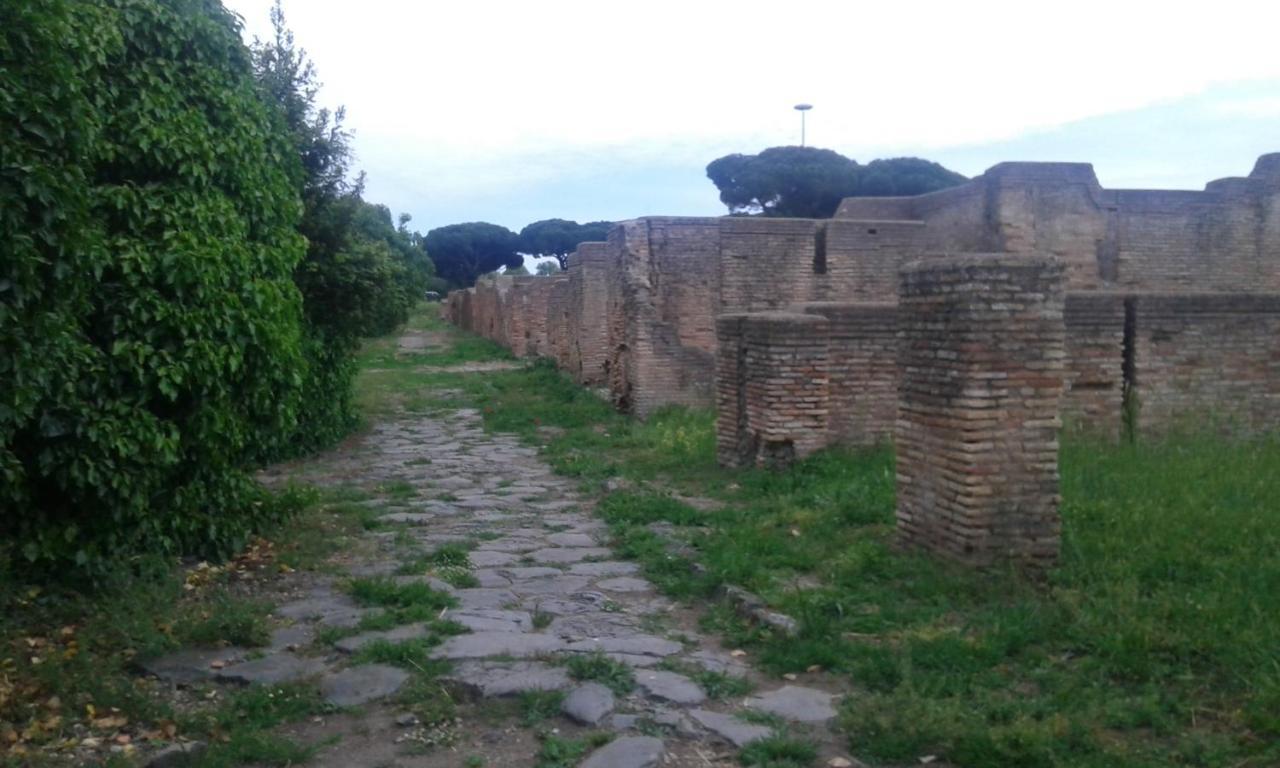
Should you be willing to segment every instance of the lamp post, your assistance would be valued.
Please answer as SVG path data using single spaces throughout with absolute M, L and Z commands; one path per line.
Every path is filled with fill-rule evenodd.
M 806 128 L 805 121 L 805 113 L 812 109 L 812 104 L 802 103 L 794 106 L 794 109 L 800 112 L 801 116 L 801 147 L 805 147 L 805 132 Z

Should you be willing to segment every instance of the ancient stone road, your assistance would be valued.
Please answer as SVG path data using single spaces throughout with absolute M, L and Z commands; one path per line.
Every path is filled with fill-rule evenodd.
M 453 662 L 447 680 L 457 696 L 482 702 L 530 691 L 564 691 L 563 724 L 568 734 L 580 727 L 617 732 L 618 738 L 585 759 L 584 766 L 731 765 L 737 747 L 771 734 L 771 727 L 734 716 L 748 708 L 819 729 L 835 715 L 833 695 L 815 689 L 764 683 L 739 659 L 696 631 L 686 612 L 659 595 L 634 564 L 615 558 L 604 525 L 591 515 L 591 505 L 514 436 L 486 434 L 477 411 L 458 410 L 446 415 L 384 423 L 342 450 L 276 472 L 274 477 L 330 486 L 356 486 L 376 494 L 395 486 L 400 492 L 375 499 L 383 520 L 400 532 L 369 531 L 369 545 L 346 566 L 352 576 L 385 575 L 402 582 L 424 580 L 456 597 L 459 605 L 441 615 L 470 629 L 432 649 L 431 656 Z M 314 581 L 274 611 L 282 626 L 266 656 L 241 662 L 233 650 L 223 653 L 224 666 L 208 672 L 209 658 L 158 660 L 155 673 L 171 676 L 190 672 L 253 684 L 318 677 L 324 694 L 336 705 L 363 707 L 355 713 L 308 725 L 295 736 L 321 738 L 334 728 L 344 739 L 321 755 L 316 763 L 340 765 L 461 765 L 458 750 L 439 747 L 408 756 L 394 745 L 414 742 L 413 727 L 392 698 L 410 675 L 394 667 L 348 664 L 349 653 L 374 640 L 402 641 L 426 634 L 425 627 L 412 625 L 346 637 L 319 656 L 302 642 L 320 626 L 353 627 L 367 611 L 344 594 L 341 578 Z M 405 532 L 426 552 L 451 541 L 475 544 L 469 558 L 478 587 L 456 589 L 432 577 L 395 575 L 405 556 Z M 597 683 L 573 681 L 562 662 L 569 654 L 601 652 L 635 670 L 635 692 L 621 698 Z M 686 672 L 700 667 L 761 682 L 755 695 L 714 702 Z M 489 755 L 473 741 L 465 750 L 494 764 L 535 765 L 536 744 L 510 724 L 504 733 L 526 744 L 515 754 Z

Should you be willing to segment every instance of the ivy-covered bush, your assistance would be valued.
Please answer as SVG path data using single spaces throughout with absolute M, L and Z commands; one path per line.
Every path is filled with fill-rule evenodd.
M 389 209 L 362 200 L 363 176 L 351 177 L 351 134 L 343 126 L 344 111 L 323 109 L 316 102 L 320 85 L 313 65 L 295 43 L 278 0 L 271 11 L 273 34 L 268 40 L 255 42 L 252 53 L 255 75 L 264 100 L 281 113 L 302 168 L 296 183 L 304 207 L 299 227 L 307 242 L 306 255 L 295 271 L 306 320 L 302 398 L 296 430 L 273 445 L 263 445 L 263 458 L 278 459 L 304 454 L 331 444 L 351 431 L 358 421 L 353 406 L 354 355 L 361 338 L 389 333 L 404 322 L 435 274 L 420 236 L 407 230 L 407 215 L 395 227 Z
M 295 427 L 304 366 L 301 297 L 292 277 L 306 247 L 299 233 L 298 159 L 282 120 L 259 99 L 248 52 L 240 39 L 237 20 L 215 0 L 43 0 L 0 4 L 0 399 L 0 537 L 12 556 L 34 568 L 76 564 L 89 573 L 119 556 L 141 551 L 214 553 L 235 546 L 259 521 L 248 471 L 252 457 Z

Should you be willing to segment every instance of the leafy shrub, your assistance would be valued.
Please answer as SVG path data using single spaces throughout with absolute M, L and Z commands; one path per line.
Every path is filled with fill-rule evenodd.
M 49 0 L 37 4 L 5 3 L 0 13 L 0 239 L 6 247 L 0 272 L 0 375 L 8 384 L 0 395 L 0 535 L 33 568 L 72 564 L 100 571 L 109 558 L 142 549 L 218 554 L 238 545 L 273 507 L 256 505 L 247 467 L 255 451 L 293 429 L 302 371 L 301 298 L 292 276 L 306 245 L 298 232 L 297 160 L 282 125 L 259 98 L 235 17 L 214 0 Z

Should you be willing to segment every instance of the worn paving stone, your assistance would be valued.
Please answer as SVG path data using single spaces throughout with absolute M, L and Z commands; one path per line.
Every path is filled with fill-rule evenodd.
M 430 628 L 424 623 L 415 623 L 394 628 L 390 630 L 367 632 L 339 639 L 333 646 L 338 650 L 345 653 L 353 653 L 374 642 L 383 641 L 394 644 L 428 637 L 432 634 Z
M 837 714 L 833 704 L 835 696 L 826 692 L 798 686 L 785 686 L 776 690 L 750 698 L 746 703 L 748 707 L 773 714 L 788 720 L 803 722 L 825 722 L 834 718 Z
M 268 646 L 269 651 L 281 651 L 308 645 L 314 637 L 314 629 L 306 625 L 296 625 L 273 630 Z
M 261 684 L 272 685 L 298 681 L 317 676 L 325 670 L 325 665 L 318 660 L 301 658 L 289 653 L 277 653 L 258 659 L 229 666 L 217 671 L 216 675 L 219 679 L 246 684 Z
M 597 652 L 644 655 L 663 657 L 678 653 L 684 648 L 680 643 L 651 635 L 633 635 L 618 637 L 606 637 L 581 641 L 570 644 L 566 650 L 577 652 Z
M 528 612 L 491 609 L 480 609 L 478 610 L 461 610 L 446 614 L 445 618 L 465 626 L 472 632 L 526 632 L 532 630 L 532 617 Z
M 586 612 L 575 615 L 557 616 L 547 628 L 548 632 L 570 640 L 579 640 L 610 637 L 628 636 L 637 633 L 638 619 L 623 613 L 599 612 Z
M 508 589 L 481 588 L 457 589 L 453 594 L 458 598 L 462 608 L 471 609 L 499 609 L 518 602 L 517 596 Z
M 436 518 L 435 514 L 427 513 L 405 512 L 394 512 L 378 516 L 380 521 L 388 523 L 394 523 L 412 525 L 427 525 L 433 522 Z
M 146 673 L 163 680 L 179 685 L 189 685 L 212 678 L 220 668 L 234 664 L 244 657 L 248 650 L 236 647 L 219 649 L 185 649 L 141 662 L 137 665 Z
M 457 664 L 452 671 L 445 675 L 442 679 L 474 696 L 485 697 L 509 696 L 532 691 L 555 691 L 568 689 L 573 684 L 564 668 L 537 662 L 498 662 L 468 661 Z
M 571 548 L 553 547 L 549 548 L 539 549 L 529 553 L 529 557 L 536 562 L 543 563 L 576 563 L 588 559 L 605 557 L 613 554 L 609 549 L 594 547 Z
M 588 535 L 580 533 L 564 532 L 557 532 L 546 537 L 548 542 L 557 547 L 584 548 L 593 548 L 598 546 L 598 542 L 592 537 Z
M 306 621 L 314 621 L 325 626 L 341 628 L 349 628 L 357 626 L 365 616 L 372 616 L 382 613 L 381 609 L 371 609 L 361 608 L 343 594 L 332 596 L 315 597 L 287 603 L 275 609 L 274 615 L 283 618 Z
M 472 574 L 481 588 L 508 588 L 511 584 L 511 580 L 499 571 L 494 569 L 485 568 L 472 571 Z
M 631 577 L 618 577 L 599 581 L 595 584 L 599 589 L 610 592 L 625 593 L 653 591 L 654 587 L 650 582 L 644 579 Z
M 659 763 L 666 751 L 662 739 L 646 736 L 626 736 L 617 739 L 591 753 L 584 762 L 580 763 L 580 768 L 651 768 Z
M 527 607 L 557 616 L 562 616 L 601 612 L 604 606 L 610 602 L 604 594 L 596 592 L 581 592 L 567 597 L 533 597 L 526 600 Z
M 518 562 L 519 557 L 515 554 L 493 550 L 481 550 L 477 549 L 469 553 L 469 560 L 472 566 L 478 568 L 495 568 L 512 564 Z
M 644 670 L 636 674 L 636 682 L 650 697 L 660 700 L 682 705 L 692 705 L 702 703 L 706 698 L 706 694 L 697 684 L 683 675 L 663 670 Z
M 572 565 L 567 572 L 573 575 L 579 575 L 597 577 L 626 576 L 638 573 L 640 569 L 638 564 L 620 561 L 602 561 L 598 562 L 578 563 Z
M 399 668 L 381 664 L 370 664 L 349 668 L 333 675 L 326 676 L 321 682 L 321 693 L 329 703 L 342 707 L 356 706 L 387 697 L 396 693 L 409 680 L 409 673 Z
M 600 723 L 615 707 L 615 697 L 610 689 L 597 682 L 587 682 L 573 689 L 563 700 L 561 709 L 568 717 L 581 724 L 594 726 Z
M 511 579 L 518 581 L 525 581 L 537 579 L 552 578 L 564 575 L 565 571 L 557 568 L 542 566 L 529 566 L 527 567 L 514 567 L 504 568 L 499 571 Z
M 547 542 L 537 539 L 513 538 L 501 538 L 480 543 L 475 551 L 488 551 L 514 553 L 527 553 L 545 547 Z
M 523 658 L 559 651 L 565 647 L 564 641 L 554 636 L 542 634 L 485 631 L 449 637 L 441 646 L 432 650 L 431 657 L 441 659 L 470 659 L 500 656 Z
M 557 595 L 561 596 L 570 595 L 584 590 L 590 586 L 590 578 L 560 575 L 555 577 L 515 581 L 510 588 L 515 593 L 522 596 L 535 595 Z
M 701 709 L 694 709 L 689 711 L 688 715 L 708 730 L 738 747 L 743 747 L 752 742 L 770 737 L 772 733 L 771 729 L 765 726 L 747 722 L 728 714 L 719 713 Z

